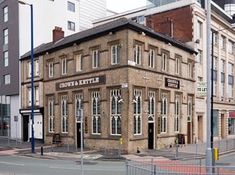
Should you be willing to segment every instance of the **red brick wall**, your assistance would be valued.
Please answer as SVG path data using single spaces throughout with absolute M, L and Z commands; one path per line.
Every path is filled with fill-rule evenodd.
M 166 34 L 170 36 L 173 35 L 173 37 L 184 42 L 192 41 L 193 35 L 192 37 L 193 31 L 193 27 L 192 18 L 193 20 L 192 10 L 189 5 L 188 7 L 184 7 L 168 11 L 161 13 L 154 14 L 150 16 L 147 17 L 147 26 L 148 26 L 154 29 L 155 31 Z

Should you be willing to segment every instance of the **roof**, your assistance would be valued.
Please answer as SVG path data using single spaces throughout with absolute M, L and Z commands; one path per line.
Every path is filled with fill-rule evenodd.
M 118 31 L 124 29 L 130 29 L 141 33 L 142 32 L 149 36 L 157 39 L 164 42 L 169 43 L 173 46 L 177 47 L 191 53 L 197 53 L 194 49 L 187 45 L 168 36 L 155 32 L 151 29 L 147 27 L 137 23 L 129 19 L 125 18 L 121 18 L 114 21 L 97 26 L 87 30 L 83 31 L 77 33 L 66 37 L 54 43 L 52 42 L 45 44 L 43 44 L 39 46 L 34 49 L 34 56 L 36 57 L 44 54 L 48 52 L 49 53 L 54 52 L 61 49 L 72 46 L 74 43 L 78 44 L 82 42 L 90 40 L 107 34 L 110 32 L 113 32 Z M 30 52 L 28 52 L 22 56 L 21 59 L 26 59 L 30 58 Z

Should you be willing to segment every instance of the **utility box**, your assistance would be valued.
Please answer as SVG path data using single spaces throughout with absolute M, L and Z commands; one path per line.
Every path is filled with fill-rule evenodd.
M 219 149 L 218 148 L 214 148 L 214 160 L 219 160 Z

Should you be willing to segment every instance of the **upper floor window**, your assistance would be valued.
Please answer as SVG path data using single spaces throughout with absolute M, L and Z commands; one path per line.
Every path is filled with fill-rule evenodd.
M 35 60 L 34 63 L 34 76 L 39 76 L 39 60 Z M 29 61 L 28 64 L 28 77 L 31 77 L 31 69 L 32 69 L 31 65 L 31 61 Z
M 219 42 L 219 37 L 218 32 L 214 31 L 212 31 L 213 33 L 213 42 L 215 43 L 212 43 L 216 46 L 218 46 Z
M 155 66 L 155 50 L 154 49 L 150 49 L 149 51 L 148 64 L 149 67 L 154 68 Z
M 188 76 L 189 78 L 193 78 L 193 63 L 192 62 L 188 62 Z
M 167 71 L 168 67 L 168 57 L 166 53 L 162 53 L 161 62 L 161 70 L 163 71 Z
M 8 51 L 4 51 L 6 52 L 3 52 L 4 66 L 5 67 L 9 66 L 9 62 Z
M 198 21 L 197 25 L 198 29 L 197 32 L 198 32 L 197 36 L 198 34 L 197 38 L 198 37 L 197 39 L 201 39 L 203 36 L 203 25 L 201 24 L 204 24 L 200 21 Z
M 141 53 L 142 55 L 141 50 L 141 46 L 139 45 L 135 45 L 134 50 L 134 60 L 135 64 L 140 65 L 141 65 Z
M 226 37 L 222 35 L 221 38 L 221 49 L 224 49 L 225 51 L 226 47 Z
M 11 80 L 9 79 L 11 79 L 10 74 L 6 74 L 5 76 L 4 74 L 4 84 L 6 85 L 10 84 Z
M 92 53 L 92 67 L 94 68 L 98 68 L 99 66 L 99 61 L 100 63 L 99 56 L 99 50 L 93 50 Z
M 66 75 L 67 73 L 67 59 L 65 58 L 64 57 L 61 61 L 61 69 L 62 73 L 61 71 L 62 75 Z
M 181 73 L 181 58 L 180 57 L 176 57 L 175 60 L 175 73 L 178 75 L 182 74 Z
M 67 7 L 68 11 L 75 12 L 75 4 L 69 1 L 67 3 Z
M 34 88 L 34 105 L 39 106 L 39 88 L 40 87 L 36 86 Z M 32 90 L 31 92 L 32 88 L 30 86 L 28 89 L 28 105 L 31 106 L 32 96 Z
M 75 54 L 75 62 L 76 70 L 75 68 L 76 72 L 82 71 L 82 62 L 83 64 L 82 59 L 82 55 L 81 54 L 77 54 L 76 56 Z
M 228 42 L 228 51 L 230 54 L 234 53 L 234 42 L 230 40 Z
M 68 30 L 75 31 L 75 23 L 71 21 L 68 21 Z
M 112 65 L 119 64 L 120 60 L 120 46 L 118 45 L 112 45 L 111 48 L 111 63 Z
M 48 72 L 49 78 L 52 78 L 54 75 L 54 63 L 53 62 L 49 62 L 48 67 Z
M 3 32 L 4 37 L 3 35 L 4 39 L 3 37 L 3 43 L 4 45 L 8 44 L 8 29 L 4 29 Z
M 203 63 L 203 51 L 198 49 L 198 56 L 197 54 L 198 58 L 198 63 L 202 65 Z
M 5 6 L 3 9 L 3 16 L 4 22 L 7 22 L 8 20 L 8 6 Z

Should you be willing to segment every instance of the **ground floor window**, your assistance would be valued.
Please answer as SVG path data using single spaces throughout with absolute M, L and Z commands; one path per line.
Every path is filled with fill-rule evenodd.
M 228 121 L 228 134 L 231 135 L 235 135 L 235 118 L 229 118 Z
M 10 131 L 10 97 L 8 96 L 0 96 L 0 136 L 8 136 Z

